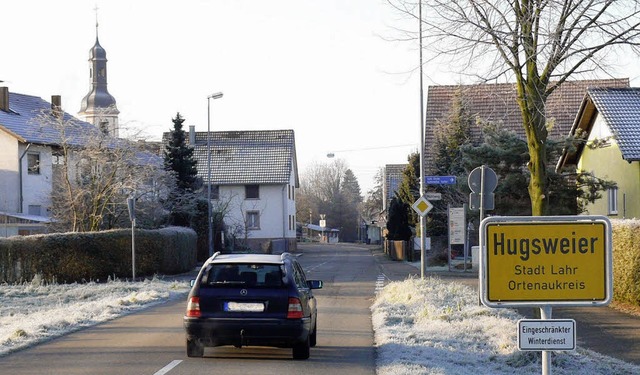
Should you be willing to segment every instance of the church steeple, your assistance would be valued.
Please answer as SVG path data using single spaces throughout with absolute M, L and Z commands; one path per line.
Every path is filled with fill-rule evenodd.
M 90 65 L 90 76 L 91 84 L 89 93 L 82 100 L 79 115 L 86 121 L 93 124 L 98 127 L 104 132 L 118 138 L 118 116 L 119 112 L 117 108 L 115 98 L 107 91 L 107 63 L 106 52 L 99 42 L 98 35 L 97 8 L 96 10 L 96 40 L 94 46 L 91 48 L 89 61 Z

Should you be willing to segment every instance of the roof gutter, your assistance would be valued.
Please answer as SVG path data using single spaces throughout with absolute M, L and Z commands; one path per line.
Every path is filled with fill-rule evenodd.
M 23 172 L 22 161 L 24 157 L 27 153 L 32 144 L 33 143 L 28 143 L 25 149 L 19 158 L 18 172 L 19 174 L 19 206 L 17 212 L 19 213 L 23 213 Z

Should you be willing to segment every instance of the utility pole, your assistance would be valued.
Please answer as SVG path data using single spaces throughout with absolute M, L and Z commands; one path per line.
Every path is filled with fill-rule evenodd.
M 419 0 L 418 8 L 419 10 L 419 54 L 420 104 L 420 171 L 419 175 L 420 183 L 420 197 L 424 196 L 425 192 L 424 183 L 425 185 L 424 164 L 424 120 L 423 75 L 423 62 L 422 39 L 422 0 Z M 421 259 L 421 278 L 424 279 L 425 277 L 427 265 L 426 242 L 426 217 L 421 215 L 420 218 L 420 237 Z

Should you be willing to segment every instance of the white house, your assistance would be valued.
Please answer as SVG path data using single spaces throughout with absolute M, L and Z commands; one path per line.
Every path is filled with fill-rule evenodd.
M 73 121 L 75 126 L 70 128 L 66 138 L 70 144 L 80 142 L 86 128 L 96 129 L 90 124 L 78 121 L 60 109 L 61 96 L 52 96 L 51 104 L 38 97 L 10 92 L 7 87 L 0 87 L 0 237 L 41 233 L 46 232 L 46 224 L 50 222 L 51 193 L 57 164 L 60 160 L 56 151 L 61 139 L 61 133 L 45 123 L 43 116 L 60 116 L 60 122 Z M 52 118 L 51 122 L 59 121 Z
M 296 250 L 296 190 L 299 185 L 295 146 L 294 130 L 238 131 L 209 132 L 210 155 L 208 148 L 207 132 L 195 132 L 193 125 L 189 131 L 188 141 L 194 148 L 194 156 L 197 160 L 198 177 L 206 183 L 211 183 L 213 207 L 226 206 L 224 220 L 228 230 L 235 238 L 254 250 L 277 252 Z M 164 133 L 163 140 L 167 141 L 171 133 Z M 209 156 L 212 168 L 208 169 Z

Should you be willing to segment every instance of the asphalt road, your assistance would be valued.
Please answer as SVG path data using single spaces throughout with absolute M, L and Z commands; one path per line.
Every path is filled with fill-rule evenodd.
M 314 245 L 308 248 L 302 247 L 303 254 L 299 259 L 311 279 L 322 279 L 325 283 L 323 289 L 315 291 L 319 306 L 318 343 L 311 351 L 311 359 L 304 361 L 292 361 L 290 349 L 247 347 L 240 349 L 231 347 L 207 348 L 204 358 L 187 358 L 182 317 L 186 305 L 184 300 L 173 301 L 47 342 L 0 358 L 0 374 L 110 374 L 147 374 L 151 375 L 210 374 L 262 374 L 266 373 L 289 374 L 375 374 L 375 353 L 369 306 L 375 291 L 375 284 L 380 268 L 370 250 L 362 247 L 344 245 L 338 246 Z
M 391 261 L 372 247 L 343 244 L 337 245 L 301 245 L 302 255 L 299 259 L 310 279 L 322 279 L 325 283 L 324 288 L 315 292 L 319 305 L 318 346 L 311 349 L 311 359 L 304 361 L 291 360 L 291 349 L 257 348 L 251 347 L 239 349 L 229 347 L 207 348 L 204 358 L 187 358 L 182 323 L 185 300 L 174 301 L 64 336 L 28 349 L 0 358 L 0 374 L 110 374 L 180 375 L 185 374 L 263 374 L 267 373 L 290 374 L 375 374 L 375 352 L 369 307 L 374 296 L 376 283 L 402 280 L 411 275 L 419 275 L 419 270 L 405 262 Z M 576 320 L 578 345 L 612 357 L 640 365 L 640 318 L 605 307 L 554 308 L 553 318 L 571 318 Z M 478 288 L 478 275 L 470 272 L 434 272 L 429 275 Z

